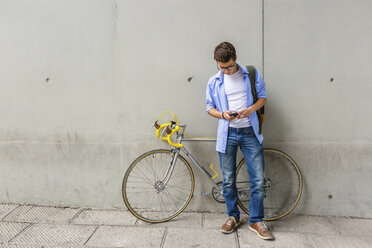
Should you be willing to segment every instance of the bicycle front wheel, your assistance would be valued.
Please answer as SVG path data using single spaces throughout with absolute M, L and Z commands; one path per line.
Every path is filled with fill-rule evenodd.
M 173 151 L 160 149 L 147 152 L 137 158 L 129 167 L 126 172 L 123 180 L 122 191 L 124 202 L 130 212 L 136 217 L 144 221 L 152 223 L 164 222 L 170 220 L 180 214 L 186 208 L 190 201 L 194 191 L 194 177 L 193 172 L 188 162 L 179 154 L 172 170 L 171 165 L 175 154 Z M 170 175 L 169 180 L 166 180 L 166 174 Z
M 265 148 L 264 151 L 265 170 L 264 177 L 264 188 L 265 192 L 264 207 L 265 216 L 263 220 L 276 220 L 289 214 L 296 206 L 301 196 L 303 183 L 301 173 L 295 161 L 286 154 L 278 150 L 269 148 Z M 250 193 L 249 190 L 250 186 L 249 177 L 244 159 L 242 159 L 238 165 L 237 170 L 237 183 L 239 200 L 238 203 L 242 210 L 248 214 Z

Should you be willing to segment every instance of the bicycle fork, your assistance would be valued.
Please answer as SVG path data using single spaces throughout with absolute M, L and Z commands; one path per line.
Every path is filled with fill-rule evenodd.
M 180 151 L 180 148 L 176 148 L 172 149 L 172 160 L 171 160 L 168 168 L 163 179 L 155 183 L 155 187 L 159 194 L 162 190 L 163 190 L 171 177 L 173 173 L 176 162 Z

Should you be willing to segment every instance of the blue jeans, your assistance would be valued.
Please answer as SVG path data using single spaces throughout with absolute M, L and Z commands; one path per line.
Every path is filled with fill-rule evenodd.
M 225 153 L 219 153 L 220 161 L 220 165 L 223 175 L 223 193 L 227 208 L 227 215 L 240 218 L 240 213 L 237 204 L 238 198 L 236 184 L 236 160 L 238 147 L 240 147 L 246 162 L 250 182 L 249 221 L 250 226 L 254 223 L 262 221 L 264 217 L 264 209 L 263 205 L 264 197 L 264 167 L 263 148 L 256 137 L 252 127 L 246 128 L 229 128 L 227 145 Z

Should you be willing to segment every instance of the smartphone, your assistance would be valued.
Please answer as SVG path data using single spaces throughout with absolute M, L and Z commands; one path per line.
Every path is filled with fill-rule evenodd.
M 237 112 L 233 112 L 228 114 L 231 116 L 237 116 L 239 114 Z

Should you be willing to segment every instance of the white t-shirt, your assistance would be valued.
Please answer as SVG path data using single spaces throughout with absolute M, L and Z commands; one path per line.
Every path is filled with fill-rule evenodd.
M 246 108 L 247 108 L 247 87 L 244 83 L 242 70 L 240 68 L 238 71 L 231 75 L 224 74 L 224 83 L 225 91 L 227 98 L 228 102 L 229 110 L 233 112 L 238 112 Z M 236 119 L 230 121 L 229 125 L 230 127 L 239 128 L 247 127 L 252 126 L 248 118 L 244 118 L 240 119 L 236 118 Z

